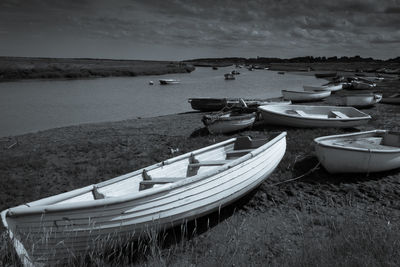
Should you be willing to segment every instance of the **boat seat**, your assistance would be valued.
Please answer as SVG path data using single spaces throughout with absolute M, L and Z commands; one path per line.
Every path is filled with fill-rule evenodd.
M 243 149 L 241 150 L 233 150 L 226 153 L 226 155 L 227 159 L 235 157 L 240 157 L 254 150 L 255 149 Z
M 331 111 L 331 113 L 333 113 L 336 117 L 344 119 L 349 118 L 347 115 L 339 111 Z
M 98 187 L 97 186 L 93 186 L 93 189 L 91 190 L 94 200 L 103 199 L 105 198 L 105 195 L 102 193 L 98 191 Z
M 303 112 L 305 111 L 299 110 L 294 110 L 295 113 L 303 117 L 307 117 L 308 116 L 307 113 Z
M 140 182 L 139 187 L 139 191 L 151 188 L 156 184 L 162 184 L 173 183 L 184 179 L 187 177 L 156 177 L 158 178 L 153 178 L 150 180 L 145 180 Z

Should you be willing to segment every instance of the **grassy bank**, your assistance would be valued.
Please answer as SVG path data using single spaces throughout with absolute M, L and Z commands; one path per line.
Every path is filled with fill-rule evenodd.
M 75 265 L 88 266 L 131 265 L 144 266 L 187 266 L 193 264 L 197 266 L 266 266 L 398 266 L 399 252 L 400 184 L 400 170 L 373 174 L 330 174 L 320 167 L 314 153 L 312 141 L 315 137 L 358 130 L 385 129 L 400 131 L 400 106 L 379 104 L 374 107 L 362 110 L 373 117 L 369 124 L 355 129 L 300 129 L 269 125 L 257 124 L 252 129 L 233 135 L 209 135 L 203 128 L 201 121 L 202 113 L 191 113 L 107 123 L 89 124 L 55 129 L 19 136 L 0 138 L 0 210 L 20 204 L 111 178 L 195 149 L 239 135 L 250 135 L 255 138 L 287 130 L 287 151 L 280 165 L 259 188 L 238 202 L 222 211 L 170 231 L 156 238 L 149 232 L 149 238 L 141 243 L 129 243 L 125 245 L 117 245 L 104 253 L 92 253 L 86 259 L 74 261 Z M 0 262 L 4 265 L 16 263 L 15 255 L 3 233 L 0 248 Z M 385 80 L 373 90 L 389 95 L 400 91 L 400 80 Z M 335 104 L 344 91 L 340 91 L 318 104 Z M 289 182 L 285 182 L 310 171 L 315 167 L 314 171 L 300 179 Z M 179 148 L 179 153 L 172 154 L 171 149 Z
M 194 66 L 180 62 L 172 61 L 154 61 L 132 60 L 91 59 L 55 58 L 38 58 L 16 57 L 0 57 L 0 81 L 6 81 L 22 79 L 55 79 L 60 78 L 64 79 L 69 78 L 89 78 L 98 77 L 121 76 L 156 75 L 174 73 L 182 73 L 194 71 Z

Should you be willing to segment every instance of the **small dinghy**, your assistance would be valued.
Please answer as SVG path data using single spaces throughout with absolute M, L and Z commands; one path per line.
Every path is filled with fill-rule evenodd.
M 400 105 L 400 93 L 397 93 L 390 96 L 386 97 L 384 97 L 382 98 L 381 103 L 390 104 L 395 104 Z
M 122 240 L 148 234 L 148 230 L 162 230 L 205 215 L 218 210 L 242 197 L 260 185 L 277 167 L 285 153 L 286 147 L 286 131 L 270 140 L 253 140 L 248 137 L 233 138 L 198 150 L 193 151 L 103 182 L 49 197 L 5 210 L 1 213 L 2 221 L 8 232 L 18 255 L 25 266 L 47 265 L 51 266 L 60 265 L 85 253 L 90 253 L 98 245 L 106 246 L 105 242 Z
M 356 80 L 351 82 L 351 88 L 349 89 L 359 90 L 363 90 L 374 89 L 376 86 L 376 84 L 374 83 L 360 81 L 356 81 Z
M 329 78 L 336 77 L 337 75 L 337 73 L 335 72 L 326 72 L 324 73 L 315 73 L 315 77 L 318 78 Z
M 258 107 L 263 121 L 269 124 L 282 125 L 296 127 L 339 127 L 344 128 L 353 127 L 365 124 L 371 119 L 371 116 L 352 107 L 322 106 L 296 105 L 269 105 Z
M 235 75 L 231 73 L 228 73 L 224 74 L 225 81 L 226 80 L 235 80 Z
M 231 111 L 219 114 L 215 114 L 207 115 L 203 116 L 202 121 L 208 130 L 212 134 L 220 134 L 234 132 L 245 129 L 251 127 L 254 123 L 256 119 L 256 112 L 245 114 L 239 112 Z
M 343 89 L 343 85 L 342 83 L 335 85 L 332 84 L 332 85 L 311 86 L 304 85 L 303 87 L 305 91 L 329 91 L 333 92 L 338 91 L 342 89 Z
M 305 102 L 316 101 L 321 100 L 331 95 L 331 91 L 301 91 L 281 90 L 284 99 L 286 100 L 290 100 L 293 102 Z
M 179 80 L 173 79 L 160 79 L 159 81 L 161 85 L 177 84 L 181 83 L 180 82 Z
M 400 168 L 400 132 L 391 132 L 384 130 L 369 131 L 346 134 L 327 136 L 314 139 L 316 154 L 320 162 L 329 173 L 364 173 L 384 171 Z
M 240 102 L 241 98 L 189 98 L 188 101 L 191 105 L 192 109 L 202 111 L 219 111 L 223 109 L 230 109 L 243 106 Z M 258 106 L 263 105 L 275 104 L 290 105 L 292 101 L 284 101 L 281 99 L 243 99 L 246 104 L 249 108 L 254 108 L 255 110 Z
M 360 108 L 365 107 L 370 107 L 374 105 L 382 100 L 382 94 L 366 93 L 362 93 L 364 94 L 352 94 L 344 95 L 342 98 L 342 105 L 356 107 Z

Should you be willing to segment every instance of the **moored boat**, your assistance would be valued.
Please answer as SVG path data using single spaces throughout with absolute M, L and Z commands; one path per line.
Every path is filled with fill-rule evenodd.
M 235 78 L 234 74 L 230 73 L 228 73 L 224 74 L 225 81 L 226 80 L 235 80 Z
M 188 101 L 191 105 L 192 109 L 202 111 L 219 111 L 223 109 L 229 109 L 242 106 L 240 98 L 189 98 Z M 249 108 L 255 108 L 261 105 L 276 104 L 288 105 L 291 104 L 291 101 L 285 101 L 277 99 L 244 99 L 244 101 Z
M 359 94 L 350 94 L 342 96 L 342 104 L 346 106 L 361 107 L 369 107 L 374 105 L 382 100 L 382 94 L 374 93 L 361 93 Z
M 210 133 L 213 134 L 229 133 L 245 129 L 251 127 L 254 123 L 256 119 L 256 112 L 250 113 L 245 113 L 230 111 L 231 112 L 226 112 L 218 114 L 212 114 L 203 116 L 202 121 L 207 128 Z
M 366 82 L 354 80 L 354 81 L 351 82 L 351 89 L 360 90 L 374 89 L 375 86 L 376 88 L 376 84 L 371 82 Z
M 77 257 L 93 248 L 100 242 L 106 242 L 111 237 L 119 238 L 139 236 L 149 229 L 161 230 L 216 211 L 240 198 L 260 185 L 275 169 L 285 154 L 286 146 L 286 131 L 270 140 L 253 140 L 247 137 L 234 138 L 172 158 L 136 171 L 99 183 L 4 210 L 1 214 L 3 223 L 7 229 L 18 255 L 25 265 L 47 264 L 53 266 L 64 263 L 68 257 Z
M 176 84 L 180 83 L 180 81 L 175 79 L 160 79 L 159 81 L 161 85 Z
M 371 118 L 371 116 L 352 107 L 321 106 L 299 105 L 270 105 L 266 106 L 262 106 L 258 107 L 263 121 L 269 124 L 282 125 L 296 127 L 339 127 L 344 128 L 353 127 L 368 123 Z
M 354 133 L 319 137 L 314 140 L 316 154 L 320 162 L 329 173 L 364 173 L 384 171 L 400 168 L 400 133 L 396 133 L 383 130 L 374 130 L 372 131 L 358 132 Z
M 287 100 L 291 100 L 293 102 L 301 102 L 316 101 L 321 100 L 331 95 L 331 91 L 325 90 L 327 91 L 300 91 L 282 90 L 281 93 L 282 91 L 283 98 Z
M 337 84 L 328 85 L 314 86 L 310 86 L 304 85 L 303 87 L 305 91 L 329 91 L 333 92 L 338 91 L 342 89 L 343 89 L 343 84 L 341 83 Z

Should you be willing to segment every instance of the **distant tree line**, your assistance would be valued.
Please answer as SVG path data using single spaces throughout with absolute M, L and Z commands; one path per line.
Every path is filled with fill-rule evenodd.
M 344 56 L 340 57 L 335 56 L 329 57 L 324 56 L 320 57 L 309 56 L 290 58 L 291 59 L 272 58 L 268 57 L 246 58 L 239 57 L 217 58 L 206 58 L 186 60 L 186 62 L 220 63 L 225 62 L 230 62 L 234 64 L 257 64 L 280 63 L 306 63 L 343 62 L 389 62 L 400 63 L 400 57 L 398 57 L 386 60 L 377 59 L 371 58 L 373 57 L 364 58 L 358 55 L 351 57 Z

